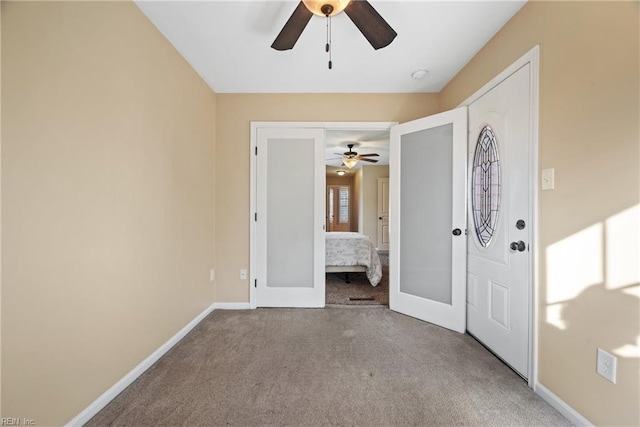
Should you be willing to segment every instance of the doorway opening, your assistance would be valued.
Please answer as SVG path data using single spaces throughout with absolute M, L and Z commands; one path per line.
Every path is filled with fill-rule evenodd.
M 381 211 L 388 212 L 388 195 L 382 200 L 378 190 L 378 180 L 385 179 L 388 183 L 389 171 L 389 129 L 333 129 L 326 131 L 326 180 L 327 202 L 327 241 L 326 304 L 337 305 L 360 305 L 387 307 L 389 301 L 388 278 L 388 248 L 380 247 L 379 243 L 388 241 L 388 234 L 380 238 L 380 204 L 387 203 Z M 380 269 L 380 275 L 374 273 L 374 269 Z

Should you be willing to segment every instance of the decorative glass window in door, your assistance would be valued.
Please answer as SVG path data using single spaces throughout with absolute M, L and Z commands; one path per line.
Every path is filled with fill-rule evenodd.
M 490 126 L 485 126 L 481 131 L 478 138 L 473 159 L 472 180 L 472 205 L 474 225 L 477 238 L 482 246 L 487 247 L 490 243 L 495 232 L 500 204 L 500 195 L 501 189 L 499 156 L 496 137 Z

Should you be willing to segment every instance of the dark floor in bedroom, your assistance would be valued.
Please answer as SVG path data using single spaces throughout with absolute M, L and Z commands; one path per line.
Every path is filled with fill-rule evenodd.
M 377 286 L 373 287 L 368 280 L 365 272 L 357 273 L 348 273 L 349 283 L 346 282 L 346 273 L 326 273 L 326 304 L 345 305 L 372 305 L 389 306 L 389 260 L 387 252 L 379 254 L 382 267 L 382 278 L 380 282 Z

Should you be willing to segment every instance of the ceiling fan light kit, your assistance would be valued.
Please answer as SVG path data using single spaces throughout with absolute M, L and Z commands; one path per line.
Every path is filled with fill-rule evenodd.
M 330 47 L 331 43 L 331 30 L 330 25 L 331 17 L 344 11 L 375 50 L 388 46 L 395 38 L 397 34 L 367 0 L 302 0 L 298 5 L 270 47 L 276 50 L 288 50 L 292 49 L 313 15 L 323 16 L 327 18 L 327 39 L 324 50 L 330 55 L 328 65 L 331 70 L 332 66 Z
M 303 4 L 306 6 L 309 11 L 316 15 L 321 16 L 333 16 L 338 14 L 344 10 L 351 0 L 302 0 Z M 328 11 L 327 6 L 332 10 Z
M 357 164 L 358 160 L 354 158 L 347 158 L 343 160 L 343 162 L 346 167 L 350 169 L 354 167 Z

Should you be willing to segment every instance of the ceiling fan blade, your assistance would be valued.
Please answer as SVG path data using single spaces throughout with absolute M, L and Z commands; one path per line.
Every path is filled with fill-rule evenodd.
M 281 51 L 285 50 L 289 50 L 293 48 L 303 31 L 313 15 L 301 1 L 296 8 L 280 32 L 271 46 L 273 49 Z
M 377 153 L 370 153 L 366 154 L 360 154 L 357 156 L 364 157 L 371 157 L 373 156 L 376 157 L 380 155 Z
M 373 7 L 367 0 L 352 0 L 344 11 L 364 36 L 376 50 L 388 46 L 393 40 L 398 35 Z
M 369 162 L 373 163 L 377 163 L 379 161 L 375 159 L 363 158 L 359 158 L 356 160 Z

